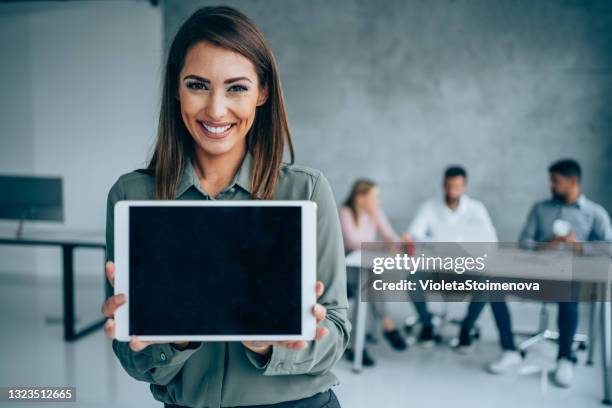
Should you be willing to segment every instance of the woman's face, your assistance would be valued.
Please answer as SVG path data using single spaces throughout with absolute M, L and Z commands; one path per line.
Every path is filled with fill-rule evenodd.
M 258 77 L 252 62 L 242 55 L 227 49 L 215 46 L 206 42 L 200 42 L 190 48 L 186 55 L 184 65 L 179 77 L 179 97 L 183 121 L 194 140 L 196 148 L 210 155 L 222 155 L 235 150 L 244 148 L 246 136 L 254 121 L 256 108 L 264 104 L 267 97 L 267 90 L 259 87 Z
M 374 213 L 378 209 L 379 201 L 379 187 L 374 186 L 366 193 L 360 196 L 361 200 L 359 200 L 358 205 L 363 209 L 369 212 Z

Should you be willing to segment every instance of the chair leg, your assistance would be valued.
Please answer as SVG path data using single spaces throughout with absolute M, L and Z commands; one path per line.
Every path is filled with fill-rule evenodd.
M 362 371 L 362 365 L 363 352 L 365 345 L 365 337 L 367 318 L 367 304 L 361 301 L 361 289 L 359 286 L 355 297 L 357 314 L 355 325 L 355 338 L 354 353 L 353 372 L 358 373 Z
M 527 339 L 518 344 L 518 349 L 522 352 L 526 351 L 526 349 L 542 341 L 547 339 L 551 334 L 548 329 L 549 325 L 550 316 L 547 308 L 545 303 L 543 303 L 540 309 L 539 317 L 538 328 L 535 332 L 526 333 L 522 332 L 515 332 L 514 334 L 519 336 L 523 336 L 527 337 Z
M 592 367 L 594 357 L 595 345 L 597 333 L 596 332 L 596 327 L 597 303 L 594 301 L 589 304 L 589 320 L 588 351 L 586 364 Z
M 539 329 L 535 333 L 515 332 L 515 335 L 528 337 L 521 342 L 518 347 L 519 351 L 524 352 L 530 347 L 542 341 L 548 340 L 557 342 L 560 334 L 556 331 L 548 329 L 549 325 L 549 314 L 545 304 L 543 304 L 540 313 Z M 594 338 L 584 334 L 576 333 L 573 338 L 573 345 L 575 351 L 577 349 L 582 350 L 586 350 L 589 339 Z M 590 329 L 588 334 L 592 336 L 591 329 Z M 591 348 L 588 352 L 592 353 Z M 592 362 L 592 356 L 590 356 L 591 360 Z

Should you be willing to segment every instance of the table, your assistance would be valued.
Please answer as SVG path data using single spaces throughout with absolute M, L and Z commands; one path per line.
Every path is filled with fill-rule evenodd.
M 600 298 L 609 300 L 597 302 L 591 310 L 591 321 L 594 321 L 596 309 L 599 309 L 599 331 L 601 346 L 601 360 L 603 379 L 603 396 L 602 403 L 605 405 L 612 405 L 612 377 L 611 373 L 612 365 L 612 312 L 610 298 L 611 300 L 611 289 L 609 284 L 601 284 L 600 290 L 604 293 Z M 365 344 L 366 318 L 366 303 L 361 301 L 361 273 L 356 298 L 356 322 L 354 322 L 355 356 L 353 363 L 353 371 L 357 373 L 361 372 L 362 366 L 362 355 Z M 362 268 L 361 261 L 362 256 L 361 251 L 357 250 L 347 254 L 345 260 L 346 266 L 360 269 Z M 592 357 L 592 350 L 595 337 L 594 330 L 590 330 L 589 359 Z M 609 274 L 612 274 L 612 264 L 610 264 L 610 269 Z
M 104 317 L 78 330 L 75 326 L 74 277 L 74 249 L 79 248 L 98 248 L 105 251 L 106 247 L 104 231 L 92 230 L 35 230 L 25 231 L 21 236 L 17 237 L 14 229 L 5 229 L 0 229 L 0 245 L 48 246 L 61 247 L 62 255 L 63 287 L 63 306 L 64 340 L 69 341 L 74 341 L 100 328 L 105 322 Z M 104 272 L 105 299 L 113 293 L 112 288 L 108 282 Z

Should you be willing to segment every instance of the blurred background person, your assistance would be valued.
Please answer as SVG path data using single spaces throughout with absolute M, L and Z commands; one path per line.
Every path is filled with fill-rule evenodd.
M 612 227 L 609 215 L 602 206 L 588 199 L 582 194 L 580 186 L 582 171 L 578 161 L 571 159 L 564 159 L 553 163 L 549 168 L 551 198 L 536 203 L 532 208 L 519 238 L 519 242 L 522 247 L 539 250 L 553 250 L 565 247 L 580 255 L 583 251 L 583 243 L 589 241 L 612 241 Z M 572 346 L 578 323 L 579 311 L 578 302 L 559 302 L 557 323 L 559 332 L 557 362 L 553 376 L 554 384 L 563 387 L 569 387 L 573 380 L 573 366 L 576 361 Z M 506 303 L 500 302 L 493 309 L 503 352 L 498 360 L 488 365 L 488 370 L 494 374 L 504 373 L 521 363 L 522 359 L 514 343 L 510 316 Z M 566 226 L 561 228 L 554 224 Z
M 461 166 L 450 166 L 445 170 L 443 178 L 443 197 L 436 196 L 429 199 L 422 204 L 408 229 L 408 233 L 401 238 L 405 241 L 413 240 L 417 242 L 497 242 L 497 234 L 486 208 L 482 203 L 469 197 L 466 193 L 467 189 L 467 171 Z M 432 347 L 439 338 L 434 331 L 432 317 L 422 292 L 416 290 L 413 294 L 413 302 L 421 324 L 421 329 L 417 339 L 419 345 L 426 348 Z M 476 317 L 472 317 L 469 309 L 468 316 L 473 321 Z
M 365 179 L 358 179 L 354 183 L 346 200 L 340 210 L 340 220 L 346 253 L 361 249 L 361 242 L 373 242 L 379 239 L 385 242 L 398 242 L 400 238 L 390 224 L 385 214 L 381 209 L 379 199 L 380 190 L 373 181 Z M 389 317 L 384 302 L 370 302 L 369 308 L 374 318 L 381 321 L 383 328 L 383 335 L 393 349 L 400 351 L 407 348 L 406 342 L 394 324 L 393 320 Z M 348 268 L 348 291 L 349 297 L 354 297 L 358 290 L 359 272 L 356 268 Z M 363 366 L 372 366 L 375 362 L 364 347 L 363 360 Z M 350 361 L 354 358 L 353 344 L 351 343 L 345 354 Z M 354 323 L 356 307 L 353 307 L 352 318 Z

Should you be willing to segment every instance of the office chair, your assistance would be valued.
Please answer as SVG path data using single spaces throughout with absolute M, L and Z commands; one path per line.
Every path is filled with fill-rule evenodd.
M 528 338 L 519 343 L 518 348 L 520 353 L 524 356 L 529 348 L 543 341 L 551 341 L 556 342 L 559 336 L 558 332 L 551 329 L 550 322 L 551 318 L 548 308 L 549 302 L 542 302 L 540 309 L 538 327 L 535 332 L 516 332 L 513 334 L 526 337 Z M 588 335 L 578 333 L 574 335 L 574 350 L 578 350 L 582 351 L 587 350 L 587 346 L 592 346 Z M 592 331 L 594 324 L 594 302 L 591 306 L 589 321 L 589 334 L 593 335 Z M 592 354 L 589 349 L 589 357 L 586 364 L 592 365 Z

